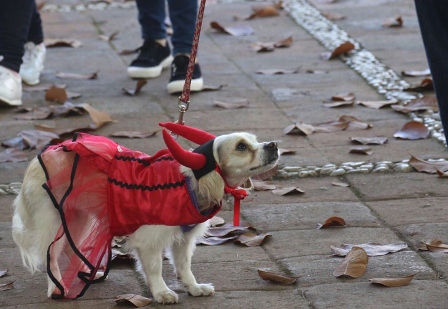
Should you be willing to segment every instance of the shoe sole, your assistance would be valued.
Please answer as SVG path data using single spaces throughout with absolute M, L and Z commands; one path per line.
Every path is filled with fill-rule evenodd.
M 167 88 L 168 93 L 171 94 L 179 93 L 183 91 L 183 89 L 185 82 L 184 80 L 178 80 L 180 81 L 175 81 L 168 83 Z M 203 78 L 201 77 L 202 78 L 192 80 L 190 86 L 190 91 L 194 92 L 201 91 L 203 88 Z
M 148 68 L 131 66 L 127 68 L 128 75 L 132 78 L 153 78 L 157 77 L 161 75 L 162 70 L 170 66 L 174 58 L 170 55 L 170 56 L 166 58 L 157 66 Z
M 9 100 L 3 97 L 0 97 L 0 102 L 3 102 L 9 105 L 14 106 L 18 106 L 22 105 L 22 101 L 21 99 L 13 100 Z

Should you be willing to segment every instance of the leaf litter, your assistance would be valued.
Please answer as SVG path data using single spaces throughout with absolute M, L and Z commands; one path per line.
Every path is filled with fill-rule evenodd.
M 285 285 L 291 285 L 297 282 L 297 280 L 301 277 L 295 277 L 278 274 L 267 270 L 259 269 L 257 271 L 260 278 L 264 280 L 270 281 L 278 284 Z
M 373 278 L 368 280 L 373 284 L 379 284 L 388 287 L 399 287 L 404 286 L 410 283 L 413 279 L 415 275 L 415 274 L 412 275 L 404 277 L 386 278 Z
M 347 226 L 347 225 L 344 219 L 340 217 L 334 216 L 329 218 L 322 224 L 317 224 L 317 229 L 323 229 L 333 227 L 343 227 Z
M 418 157 L 411 155 L 411 157 L 408 164 L 415 168 L 418 172 L 422 172 L 426 173 L 433 174 L 437 173 L 437 171 L 444 172 L 448 171 L 448 161 L 432 162 L 426 161 Z
M 365 274 L 369 258 L 366 252 L 363 248 L 359 247 L 353 247 L 347 254 L 342 264 L 335 269 L 333 273 L 334 277 L 348 276 L 354 278 L 360 277 Z
M 355 117 L 351 116 L 344 116 L 339 117 L 339 120 L 315 124 L 308 124 L 301 122 L 296 123 L 288 126 L 284 129 L 283 133 L 286 135 L 291 134 L 299 134 L 310 135 L 313 133 L 331 133 L 341 131 L 363 130 L 368 129 L 372 127 L 372 125 L 367 123 L 362 122 Z
M 408 140 L 426 139 L 429 137 L 430 133 L 429 129 L 422 123 L 420 122 L 414 121 L 410 121 L 405 124 L 401 129 L 396 132 L 392 135 L 396 138 Z
M 117 296 L 115 300 L 116 303 L 128 303 L 133 305 L 137 307 L 143 307 L 149 305 L 152 299 L 144 297 L 140 295 L 134 294 L 122 294 L 118 296 Z
M 348 41 L 341 44 L 332 51 L 330 52 L 325 52 L 320 55 L 320 58 L 324 60 L 330 60 L 335 58 L 338 56 L 343 55 L 348 53 L 355 48 L 354 44 Z
M 226 26 L 228 27 L 223 26 L 217 22 L 213 20 L 210 24 L 211 28 L 218 31 L 218 32 L 226 34 L 229 34 L 233 36 L 246 36 L 250 35 L 254 33 L 254 29 L 251 27 L 246 25 L 234 26 Z
M 373 242 L 368 243 L 358 244 L 344 244 L 340 247 L 330 246 L 333 255 L 344 257 L 355 247 L 363 248 L 368 256 L 380 256 L 385 255 L 390 253 L 394 253 L 404 249 L 408 247 L 406 243 L 388 244 L 384 244 Z

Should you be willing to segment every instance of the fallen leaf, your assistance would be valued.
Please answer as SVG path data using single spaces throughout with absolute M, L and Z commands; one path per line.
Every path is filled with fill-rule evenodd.
M 295 150 L 290 149 L 286 149 L 280 148 L 279 151 L 280 155 L 289 155 L 296 154 L 297 151 Z
M 373 153 L 372 149 L 368 146 L 357 146 L 355 147 L 350 147 L 349 153 L 358 154 L 369 155 L 373 154 Z
M 356 101 L 357 106 L 358 105 L 362 105 L 369 108 L 379 109 L 383 107 L 390 106 L 398 103 L 398 100 L 386 100 L 384 101 Z
M 403 71 L 401 72 L 403 76 L 417 77 L 422 76 L 430 76 L 431 74 L 430 69 L 428 68 L 424 70 L 415 70 Z
M 90 74 L 83 74 L 64 72 L 58 72 L 56 75 L 56 77 L 63 79 L 83 80 L 85 80 L 97 79 L 99 70 Z
M 332 21 L 337 21 L 342 20 L 346 18 L 346 16 L 341 14 L 335 13 L 323 13 L 321 14 L 329 20 Z
M 402 90 L 406 91 L 412 91 L 419 92 L 430 91 L 434 90 L 434 87 L 432 78 L 428 77 L 428 78 L 423 79 L 420 84 L 414 85 L 404 89 Z
M 448 245 L 442 243 L 442 241 L 438 239 L 431 239 L 428 241 L 422 243 L 426 246 L 426 248 L 427 250 L 433 252 L 444 252 L 444 253 L 448 252 Z
M 337 181 L 333 181 L 332 184 L 332 185 L 342 187 L 348 187 L 351 186 L 347 183 Z
M 319 224 L 317 225 L 317 229 L 323 229 L 331 227 L 344 227 L 347 225 L 344 219 L 340 217 L 334 216 L 329 218 L 323 223 L 325 224 Z
M 350 139 L 353 143 L 357 143 L 365 145 L 382 145 L 388 142 L 388 141 L 387 137 L 384 137 L 378 136 L 376 137 L 351 137 Z
M 354 93 L 350 92 L 349 93 L 345 93 L 334 95 L 331 98 L 331 100 L 336 101 L 354 101 L 356 97 L 355 97 Z
M 67 88 L 65 84 L 51 84 L 47 83 L 49 84 L 40 84 L 33 86 L 32 86 L 25 84 L 22 85 L 22 90 L 28 92 L 41 91 L 45 91 L 53 87 L 63 88 Z
M 147 84 L 147 81 L 144 79 L 139 79 L 136 84 L 135 89 L 132 90 L 123 88 L 122 90 L 124 93 L 125 94 L 132 96 L 134 96 L 138 94 L 142 88 L 143 86 Z
M 8 271 L 7 269 L 5 270 L 0 270 L 0 278 L 6 275 Z
M 118 296 L 117 296 L 115 300 L 116 303 L 123 303 L 121 302 L 129 303 L 137 307 L 143 307 L 148 305 L 151 301 L 151 299 L 135 294 L 123 294 Z
M 334 101 L 332 102 L 327 102 L 323 103 L 323 106 L 326 107 L 330 108 L 339 107 L 347 107 L 352 106 L 354 105 L 354 101 Z
M 263 181 L 253 181 L 254 186 L 254 190 L 257 191 L 262 191 L 273 190 L 277 188 L 277 186 L 272 184 L 269 184 Z
M 407 123 L 399 130 L 393 135 L 396 138 L 410 140 L 425 139 L 429 137 L 430 133 L 428 129 L 423 123 L 415 121 L 411 121 Z
M 65 89 L 54 86 L 52 87 L 46 91 L 45 95 L 45 99 L 48 101 L 50 101 L 60 103 L 62 104 L 66 102 L 67 100 L 67 94 Z
M 52 114 L 52 110 L 49 107 L 45 106 L 36 106 L 38 107 L 26 108 L 20 108 L 16 111 L 20 114 L 14 115 L 14 119 L 27 120 L 40 120 L 49 118 Z
M 369 279 L 370 282 L 374 284 L 378 284 L 383 285 L 389 287 L 397 287 L 404 286 L 410 283 L 413 279 L 415 275 L 416 274 L 405 277 L 393 278 L 375 278 Z
M 88 112 L 91 118 L 95 125 L 90 127 L 92 127 L 92 129 L 97 129 L 101 127 L 105 124 L 114 121 L 110 116 L 109 114 L 103 111 L 101 111 L 97 110 L 87 103 L 83 103 L 85 104 L 82 104 L 83 108 Z
M 447 178 L 448 176 L 448 172 L 444 172 L 438 169 L 436 169 L 436 171 L 439 177 L 442 178 Z
M 4 291 L 13 289 L 14 287 L 14 281 L 11 281 L 11 282 L 3 284 L 0 284 L 0 291 Z
M 157 133 L 157 131 L 149 132 L 130 131 L 118 131 L 113 133 L 112 132 L 111 136 L 116 137 L 136 138 L 143 138 L 154 137 Z
M 351 93 L 338 94 L 333 96 L 329 99 L 323 101 L 325 107 L 332 107 L 349 106 L 353 106 L 355 100 L 355 96 L 354 94 L 350 92 Z
M 290 74 L 294 74 L 298 73 L 299 69 L 300 68 L 298 68 L 293 70 L 281 69 L 271 69 L 259 70 L 256 72 L 257 74 L 270 75 L 277 75 Z
M 233 36 L 245 36 L 253 34 L 254 32 L 253 28 L 249 26 L 243 26 L 245 25 L 239 26 L 233 26 L 225 27 L 221 26 L 218 22 L 214 21 L 213 20 L 210 24 L 212 29 L 218 30 L 219 32 L 232 35 Z
M 290 36 L 286 38 L 278 41 L 274 43 L 274 47 L 279 48 L 283 48 L 290 47 L 292 45 L 293 41 L 293 37 L 291 36 Z
M 412 154 L 408 164 L 415 168 L 418 172 L 423 172 L 433 174 L 437 173 L 437 170 L 444 172 L 448 171 L 448 161 L 433 162 L 429 162 L 414 156 Z
M 218 100 L 214 100 L 214 106 L 215 106 L 227 109 L 236 109 L 249 106 L 249 101 L 246 99 L 237 99 L 235 100 L 230 102 L 226 102 Z
M 296 283 L 299 277 L 294 277 L 277 274 L 269 271 L 265 270 L 258 269 L 257 271 L 260 278 L 264 280 L 272 281 L 272 282 L 284 285 L 290 285 Z
M 271 169 L 263 173 L 252 176 L 251 175 L 251 179 L 256 180 L 266 180 L 271 178 L 277 174 L 278 168 L 278 164 Z
M 413 99 L 407 103 L 409 104 L 403 105 L 392 105 L 391 107 L 395 110 L 406 114 L 411 112 L 422 111 L 432 110 L 436 112 L 439 110 L 438 105 L 437 98 L 434 96 L 422 96 L 424 97 Z
M 358 130 L 364 130 L 368 129 L 372 127 L 372 125 L 368 123 L 365 123 L 356 118 L 356 117 L 344 115 L 345 116 L 341 116 L 339 120 L 341 122 L 346 122 L 348 125 L 346 129 L 347 131 Z
M 244 17 L 238 16 L 234 16 L 235 21 L 236 20 L 250 20 L 256 18 L 271 17 L 278 16 L 279 14 L 278 7 L 274 4 L 275 5 L 255 6 L 252 9 L 253 13 L 247 16 L 242 16 Z
M 225 220 L 222 218 L 218 216 L 215 216 L 208 220 L 208 222 L 210 227 L 216 227 L 221 226 L 225 224 Z
M 103 40 L 104 41 L 109 42 L 115 39 L 116 35 L 120 32 L 118 31 L 116 31 L 109 35 L 103 35 L 105 34 L 99 35 L 99 39 Z
M 121 252 L 121 251 L 114 248 L 111 251 L 111 260 L 115 260 L 130 261 L 135 261 L 135 257 L 131 253 L 127 253 Z
M 283 196 L 290 195 L 303 194 L 306 192 L 304 191 L 298 187 L 284 187 L 282 188 L 278 188 L 272 191 L 273 194 Z
M 55 133 L 36 130 L 24 130 L 19 133 L 19 137 L 23 138 L 24 143 L 31 149 L 35 148 L 39 150 L 42 150 L 47 144 L 51 144 L 53 140 L 59 140 L 59 135 L 55 134 Z
M 28 148 L 29 147 L 24 141 L 22 137 L 16 137 L 2 142 L 1 144 L 5 147 L 18 149 L 23 150 Z
M 403 24 L 403 20 L 401 16 L 397 16 L 389 19 L 383 22 L 382 25 L 384 27 L 402 27 Z
M 233 224 L 227 223 L 226 224 L 216 227 L 211 227 L 205 232 L 205 236 L 208 237 L 225 237 L 235 233 L 245 232 L 251 228 L 247 226 L 234 226 Z
M 205 237 L 198 239 L 197 245 L 198 244 L 199 244 L 211 246 L 220 245 L 229 241 L 234 240 L 239 236 L 237 235 L 231 235 L 233 236 L 221 237 L 214 237 L 216 236 L 210 237 Z
M 348 244 L 344 244 L 340 247 L 330 246 L 333 255 L 342 256 L 346 256 L 352 248 L 356 247 L 363 248 L 366 252 L 368 256 L 380 256 L 388 254 L 397 252 L 408 247 L 406 243 L 390 244 L 385 244 L 377 243 L 371 242 L 373 243 L 355 244 L 357 245 Z
M 4 151 L 0 153 L 0 161 L 1 163 L 6 162 L 18 162 L 27 161 L 27 157 L 26 153 L 19 149 L 13 148 L 8 148 Z M 0 272 L 0 278 L 2 275 L 1 270 Z
M 258 234 L 254 232 L 249 231 L 239 235 L 234 241 L 235 244 L 243 244 L 249 247 L 251 247 L 260 246 L 266 238 L 267 237 L 271 236 L 271 234 L 269 233 L 264 233 Z
M 292 36 L 290 36 L 285 39 L 275 42 L 256 42 L 252 43 L 252 49 L 257 52 L 267 52 L 274 51 L 276 47 L 277 48 L 286 48 L 291 46 L 293 42 L 293 40 Z
M 295 123 L 290 125 L 285 128 L 284 128 L 283 132 L 285 135 L 296 134 L 300 134 L 311 135 L 314 131 L 314 127 L 311 125 L 300 122 L 299 123 Z
M 348 253 L 345 258 L 344 262 L 340 266 L 336 268 L 333 274 L 336 277 L 344 276 L 348 276 L 353 278 L 357 278 L 365 274 L 368 262 L 368 256 L 366 252 L 363 248 L 357 247 L 353 247 Z
M 305 73 L 312 74 L 327 74 L 328 72 L 329 71 L 318 70 L 309 69 L 305 70 Z
M 355 47 L 353 43 L 347 41 L 341 44 L 331 52 L 325 52 L 321 54 L 321 59 L 326 60 L 330 60 L 335 58 L 336 57 L 347 53 L 354 49 Z
M 60 47 L 72 47 L 77 48 L 82 46 L 82 42 L 76 39 L 70 38 L 55 39 L 53 38 L 45 38 L 44 41 L 44 43 L 47 48 Z

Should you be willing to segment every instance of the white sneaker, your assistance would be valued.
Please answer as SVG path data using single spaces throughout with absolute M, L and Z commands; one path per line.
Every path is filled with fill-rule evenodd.
M 21 102 L 22 94 L 22 89 L 21 78 L 19 74 L 5 67 L 0 66 L 0 100 L 10 105 L 19 106 L 17 105 L 22 105 L 22 100 Z
M 43 42 L 37 45 L 32 42 L 28 42 L 24 45 L 25 51 L 23 58 L 23 62 L 20 68 L 20 74 L 23 81 L 27 84 L 31 85 L 35 85 L 39 83 L 40 74 L 43 70 L 46 51 L 46 48 Z

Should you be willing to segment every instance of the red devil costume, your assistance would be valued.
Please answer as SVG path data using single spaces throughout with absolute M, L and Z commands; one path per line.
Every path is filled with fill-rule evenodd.
M 62 293 L 56 297 L 76 298 L 82 296 L 90 284 L 103 280 L 107 275 L 111 258 L 111 241 L 114 236 L 130 235 L 143 225 L 152 224 L 175 226 L 182 226 L 184 231 L 191 229 L 197 224 L 212 218 L 220 209 L 221 205 L 216 205 L 206 213 L 201 213 L 198 209 L 196 197 L 191 187 L 191 180 L 180 173 L 180 165 L 191 167 L 197 179 L 217 168 L 212 151 L 214 136 L 206 132 L 186 126 L 170 123 L 159 124 L 196 143 L 202 145 L 191 152 L 185 151 L 173 139 L 167 131 L 163 129 L 163 136 L 168 148 L 158 152 L 153 156 L 121 146 L 107 138 L 83 133 L 76 134 L 72 141 L 66 141 L 60 144 L 47 147 L 38 157 L 45 172 L 47 182 L 43 185 L 61 216 L 62 224 L 48 250 L 47 259 L 47 271 L 49 276 Z M 62 278 L 56 277 L 59 272 Z

